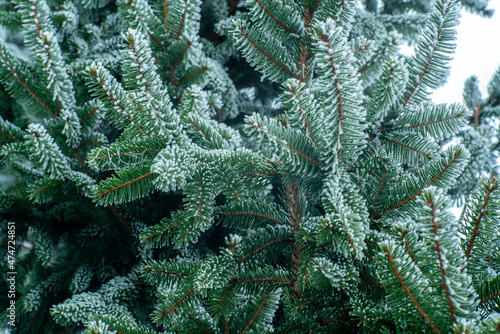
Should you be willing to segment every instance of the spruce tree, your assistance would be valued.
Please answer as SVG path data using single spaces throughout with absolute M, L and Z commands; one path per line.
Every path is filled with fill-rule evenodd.
M 7 219 L 18 220 L 25 209 L 36 222 L 21 220 L 18 240 L 27 249 L 19 252 L 21 274 L 19 332 L 54 332 L 62 329 L 91 333 L 377 333 L 485 333 L 498 331 L 498 234 L 500 211 L 500 186 L 493 159 L 498 148 L 493 120 L 498 116 L 499 76 L 497 72 L 489 85 L 488 98 L 481 98 L 474 77 L 465 82 L 464 104 L 435 105 L 427 95 L 445 82 L 461 6 L 458 0 L 386 1 L 293 1 L 252 0 L 239 7 L 236 2 L 187 0 L 163 1 L 131 0 L 48 3 L 44 0 L 22 0 L 14 6 L 3 5 L 2 24 L 14 32 L 21 30 L 28 60 L 5 43 L 1 45 L 1 77 L 7 109 L 0 122 L 2 164 L 17 180 L 2 193 L 1 202 Z M 485 1 L 461 1 L 465 9 L 491 17 Z M 397 49 L 403 41 L 415 45 L 415 55 L 406 59 Z M 453 198 L 466 203 L 459 221 L 450 212 Z

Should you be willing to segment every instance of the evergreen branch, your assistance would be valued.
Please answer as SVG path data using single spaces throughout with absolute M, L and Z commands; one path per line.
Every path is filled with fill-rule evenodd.
M 384 174 L 380 183 L 380 185 L 378 189 L 377 193 L 373 201 L 372 206 L 375 207 L 375 205 L 382 189 L 384 183 L 388 172 L 387 168 L 384 172 Z
M 192 315 L 190 314 L 192 313 L 187 312 L 188 317 L 194 321 L 198 328 L 200 328 L 204 333 L 209 334 L 213 334 L 207 330 L 201 323 L 201 322 Z
M 399 134 L 417 133 L 423 136 L 430 136 L 438 140 L 445 139 L 457 133 L 464 125 L 468 123 L 469 111 L 465 106 L 457 104 L 446 105 L 446 104 L 437 105 L 422 107 L 408 113 L 404 113 L 403 116 L 395 120 L 393 126 L 382 130 L 384 132 L 395 132 Z
M 232 201 L 240 201 L 244 199 L 248 195 L 245 188 L 240 176 L 236 172 L 235 170 L 228 168 L 224 168 L 227 166 L 221 166 L 221 168 L 215 171 L 216 175 L 220 178 L 220 182 L 216 183 L 221 186 L 222 193 L 228 197 Z
M 0 134 L 1 134 L 6 137 L 7 141 L 13 143 L 17 143 L 23 141 L 24 139 L 25 132 L 19 127 L 6 120 L 4 120 L 0 115 Z M 5 143 L 1 139 L 0 143 L 0 147 Z
M 443 283 L 442 286 L 444 290 L 448 305 L 451 321 L 453 325 L 456 322 L 455 311 L 453 304 L 449 287 L 447 282 L 449 281 L 443 260 L 444 255 L 442 253 L 440 238 L 439 229 L 443 226 L 437 224 L 436 219 L 435 209 L 433 197 L 431 200 L 425 203 L 430 209 L 431 221 L 426 221 L 426 223 L 431 224 L 433 229 L 435 246 L 431 248 L 436 251 Z M 445 261 L 449 261 L 446 258 Z
M 147 234 L 146 235 L 147 231 L 145 232 L 145 236 L 142 237 L 141 241 L 146 242 L 146 243 L 151 242 L 155 239 L 159 237 L 161 235 L 163 235 L 170 230 L 174 229 L 179 226 L 183 224 L 182 222 L 179 222 L 173 225 L 169 226 L 168 226 L 155 232 L 152 234 Z M 153 225 L 152 229 L 154 227 Z
M 254 0 L 248 5 L 252 15 L 252 20 L 262 28 L 268 29 L 271 33 L 275 33 L 282 37 L 289 37 L 283 34 L 283 30 L 292 35 L 300 35 L 302 31 L 301 20 L 297 18 L 299 12 L 298 8 L 290 8 L 294 3 L 289 1 L 286 7 L 281 1 Z M 289 27 L 286 23 L 294 25 L 295 31 Z M 287 22 L 283 22 L 284 18 Z M 254 3 L 254 6 L 250 5 Z
M 253 216 L 270 220 L 274 222 L 279 224 L 283 224 L 284 223 L 275 218 L 261 213 L 255 212 L 219 212 L 218 215 L 225 216 Z
M 193 289 L 192 287 L 188 292 L 175 303 L 168 309 L 160 314 L 159 318 L 163 318 L 165 317 L 171 312 L 175 314 L 173 310 L 183 302 L 189 295 L 195 291 L 194 287 Z
M 275 205 L 272 205 L 266 201 L 260 200 L 255 201 L 236 201 L 225 205 L 218 208 L 217 213 L 218 215 L 230 218 L 231 217 L 248 217 L 249 220 L 245 226 L 253 226 L 261 222 L 261 219 L 268 220 L 280 225 L 284 225 L 286 218 L 281 209 Z M 234 221 L 233 225 L 241 226 L 242 222 L 240 219 Z M 258 220 L 254 218 L 260 218 Z
M 247 254 L 240 258 L 237 262 L 242 262 L 248 259 L 258 253 L 273 245 L 274 245 L 290 240 L 290 238 L 286 237 L 288 238 L 283 238 L 271 241 L 263 245 L 258 248 L 254 249 L 252 252 Z
M 52 114 L 52 115 L 56 116 L 59 114 L 51 108 L 37 95 L 34 92 L 27 84 L 26 82 L 22 80 L 18 73 L 16 71 L 14 67 L 8 60 L 4 53 L 6 49 L 3 43 L 4 42 L 0 42 L 0 56 L 3 60 L 3 64 L 8 67 L 9 70 L 12 74 L 12 78 L 18 82 L 26 91 L 29 95 L 33 97 L 41 106 Z
M 395 46 L 398 44 L 397 43 L 396 39 L 393 39 L 388 42 L 384 43 L 379 49 L 377 49 L 372 58 L 363 66 L 358 70 L 358 73 L 362 74 L 369 69 L 375 64 L 382 59 L 384 59 L 390 48 Z
M 445 80 L 447 72 L 446 62 L 452 58 L 445 53 L 452 53 L 455 48 L 454 40 L 456 32 L 453 27 L 458 24 L 459 8 L 459 2 L 455 0 L 440 0 L 435 2 L 435 6 L 428 20 L 426 29 L 418 43 L 416 48 L 417 52 L 410 60 L 410 69 L 412 73 L 410 77 L 404 97 L 402 107 L 405 108 L 414 96 L 420 99 L 426 98 L 427 92 L 423 91 L 425 87 L 436 88 Z
M 167 9 L 168 13 L 164 12 L 166 29 L 168 36 L 167 40 L 168 40 L 173 44 L 180 41 L 184 41 L 188 40 L 193 41 L 197 41 L 200 27 L 200 13 L 201 1 L 197 0 L 179 0 L 181 1 L 169 2 Z M 165 12 L 165 5 L 164 10 Z
M 3 131 L 3 130 L 0 129 L 0 134 L 4 135 L 5 136 L 9 139 L 14 142 L 18 142 L 17 141 L 13 136 L 8 133 Z
M 453 153 L 450 160 L 446 162 L 447 161 L 442 161 L 439 165 L 442 165 L 438 174 L 435 176 L 428 182 L 419 186 L 419 190 L 409 196 L 396 204 L 385 210 L 382 214 L 383 215 L 390 211 L 394 210 L 404 205 L 412 200 L 416 197 L 422 194 L 424 188 L 426 188 L 438 182 L 447 172 L 449 169 L 452 173 L 455 171 L 451 171 L 453 165 L 456 164 L 459 166 L 463 164 L 464 152 L 465 154 L 466 158 L 468 157 L 468 153 L 465 153 L 466 152 L 464 148 L 460 148 L 454 152 L 452 150 L 448 150 L 448 154 Z M 429 168 L 436 168 L 438 165 L 437 163 L 435 167 L 433 163 Z M 425 171 L 421 171 L 421 175 L 422 173 Z
M 129 319 L 124 319 L 121 315 L 108 317 L 110 316 L 99 314 L 95 314 L 97 315 L 92 316 L 89 324 L 87 324 L 87 330 L 92 334 L 99 334 L 106 333 L 106 331 L 111 331 L 117 334 L 160 334 L 155 331 L 150 329 L 143 325 L 136 323 L 135 320 Z
M 229 288 L 225 293 L 218 304 L 217 308 L 216 309 L 216 313 L 219 313 L 219 311 L 225 299 L 228 297 L 232 290 L 235 286 L 236 285 L 233 285 L 229 287 Z
M 127 96 L 127 93 L 111 74 L 99 64 L 94 64 L 94 63 L 87 68 L 87 72 L 90 76 L 91 80 L 87 81 L 95 96 L 99 98 L 107 107 L 110 111 L 111 120 L 120 128 L 123 128 L 130 123 L 134 124 L 138 131 L 150 138 L 151 134 L 147 132 L 145 128 L 138 123 L 131 111 L 133 108 Z
M 255 114 L 253 117 L 246 117 L 245 122 L 250 126 L 246 132 L 256 132 L 260 134 L 265 138 L 271 142 L 275 142 L 286 148 L 308 162 L 317 167 L 323 167 L 323 165 L 312 157 L 292 146 L 286 139 L 292 140 L 297 139 L 294 133 L 273 124 L 271 119 L 265 118 L 261 118 L 260 115 Z
M 281 278 L 273 278 L 266 277 L 262 278 L 256 278 L 242 279 L 240 280 L 234 279 L 230 281 L 230 284 L 236 285 L 239 284 L 253 283 L 260 282 L 275 282 L 284 284 L 292 286 L 292 282 L 289 280 Z
M 179 81 L 179 84 L 182 84 L 195 77 L 210 69 L 206 66 L 202 66 L 200 69 L 189 75 L 185 77 Z
M 142 139 L 124 140 L 94 149 L 90 152 L 87 158 L 90 166 L 96 170 L 107 170 L 122 169 L 138 165 L 151 163 L 165 147 L 165 139 L 161 138 L 149 139 L 151 138 L 144 138 Z
M 161 50 L 165 51 L 165 46 L 159 41 L 164 39 L 162 24 L 149 4 L 147 0 L 119 0 L 118 4 L 121 9 L 121 13 L 128 24 L 130 28 L 138 30 L 144 34 L 149 36 Z
M 287 103 L 287 107 L 294 113 L 288 116 L 287 121 L 290 126 L 297 126 L 300 130 L 300 125 L 304 125 L 308 134 L 308 135 L 315 147 L 317 147 L 316 141 L 314 137 L 313 132 L 309 123 L 308 118 L 313 116 L 314 110 L 314 103 L 312 95 L 306 89 L 304 84 L 291 79 L 287 81 L 284 85 L 286 92 L 283 96 Z M 312 126 L 318 127 L 317 123 Z
M 484 279 L 484 275 L 482 272 L 483 276 L 479 279 L 482 279 L 476 285 L 476 289 L 479 299 L 478 308 L 483 314 L 487 314 L 490 312 L 497 312 L 498 310 L 500 291 L 500 275 L 497 273 L 493 273 L 492 278 L 488 278 Z
M 172 275 L 187 276 L 185 277 L 190 276 L 190 274 L 179 272 L 170 271 L 160 270 L 151 269 L 147 268 L 143 268 L 142 271 L 146 273 L 151 273 L 151 272 L 155 273 L 159 273 L 167 275 Z
M 124 36 L 128 43 L 129 49 L 123 58 L 124 68 L 123 80 L 129 89 L 133 90 L 133 93 L 129 94 L 129 98 L 135 105 L 139 111 L 136 116 L 140 124 L 155 131 L 150 131 L 161 136 L 167 135 L 172 136 L 174 131 L 178 129 L 179 118 L 171 109 L 171 104 L 167 90 L 164 87 L 162 81 L 157 73 L 157 68 L 152 59 L 152 52 L 148 43 L 143 34 L 136 30 L 129 29 Z M 140 89 L 141 93 L 135 92 Z
M 192 119 L 192 117 L 187 117 L 188 122 L 193 125 L 196 129 L 197 130 L 205 137 L 208 142 L 214 145 L 215 148 L 218 149 L 220 148 L 215 144 L 213 144 L 212 141 L 210 137 L 201 129 L 199 125 L 195 123 Z
M 178 57 L 176 61 L 172 66 L 171 64 L 170 70 L 172 71 L 176 70 L 175 69 L 181 62 L 184 58 L 188 50 L 192 44 L 190 41 L 186 41 L 186 46 L 179 57 Z
M 390 288 L 392 287 L 387 287 L 385 286 L 381 283 L 373 279 L 368 278 L 363 276 L 358 277 L 362 280 L 370 283 L 383 288 Z
M 340 169 L 337 173 L 333 173 L 325 180 L 321 196 L 323 207 L 325 211 L 325 217 L 319 220 L 320 231 L 316 237 L 317 244 L 333 243 L 337 245 L 339 249 L 344 250 L 344 254 L 348 257 L 354 256 L 361 259 L 366 245 L 364 241 L 369 225 L 367 208 L 364 199 L 353 184 L 348 174 Z
M 395 235 L 402 237 L 400 238 L 403 239 L 405 244 L 405 247 L 410 255 L 411 258 L 414 264 L 417 265 L 417 261 L 415 257 L 414 252 L 412 251 L 408 241 L 406 237 L 406 235 L 408 231 L 407 229 L 404 229 L 400 235 L 398 234 Z
M 326 22 L 318 23 L 314 29 L 314 52 L 316 56 L 317 70 L 319 77 L 314 90 L 318 99 L 321 99 L 320 107 L 323 112 L 318 121 L 321 125 L 323 135 L 317 139 L 318 149 L 323 159 L 327 165 L 338 164 L 347 164 L 358 156 L 366 143 L 365 124 L 366 112 L 361 106 L 362 97 L 359 76 L 352 71 L 354 64 L 354 59 L 351 53 L 350 47 L 343 31 L 333 20 L 327 18 Z M 332 150 L 336 154 L 331 154 Z
M 489 184 L 483 184 L 487 191 L 483 200 L 483 203 L 481 207 L 480 212 L 474 223 L 474 228 L 471 234 L 466 251 L 466 261 L 472 256 L 472 249 L 474 245 L 476 239 L 479 234 L 479 229 L 481 222 L 482 224 L 482 219 L 486 211 L 486 208 L 490 199 L 491 194 L 496 190 L 498 186 L 495 181 L 497 180 L 493 177 Z
M 250 65 L 254 66 L 266 77 L 273 81 L 282 82 L 291 77 L 298 79 L 296 64 L 299 62 L 294 59 L 296 55 L 290 55 L 279 39 L 262 29 L 258 30 L 247 23 L 240 20 L 234 20 L 232 23 L 233 29 L 231 32 L 235 40 L 236 46 L 240 49 Z
M 284 65 L 277 60 L 272 57 L 260 47 L 251 39 L 250 39 L 249 35 L 243 32 L 243 25 L 240 25 L 239 29 L 242 36 L 256 49 L 266 58 L 282 69 L 284 71 L 290 75 L 292 77 L 297 78 L 296 74 L 295 74 L 289 69 Z
M 435 125 L 441 123 L 447 122 L 456 119 L 458 119 L 465 116 L 466 115 L 460 114 L 456 114 L 451 116 L 440 119 L 430 121 L 417 124 L 412 124 L 405 127 L 401 127 L 399 128 L 395 127 L 393 128 L 385 129 L 385 131 L 396 131 L 414 129 L 420 127 L 426 127 L 430 125 Z
M 339 87 L 339 79 L 333 56 L 330 55 L 328 61 L 328 65 L 330 69 L 332 77 L 334 78 L 334 94 L 337 100 L 336 111 L 338 112 L 338 116 L 339 128 L 340 128 L 338 136 L 339 136 L 339 142 L 340 144 L 338 148 L 337 156 L 340 161 L 341 156 L 342 146 L 343 128 L 344 130 L 343 121 L 344 121 L 343 116 L 343 109 L 342 104 L 343 98 L 342 93 Z M 318 38 L 326 43 L 327 49 L 332 49 L 328 35 L 323 35 Z
M 314 0 L 311 6 L 312 1 L 308 1 L 308 4 L 306 14 L 313 24 L 327 21 L 329 18 L 335 21 L 337 26 L 349 31 L 354 20 L 354 15 L 356 11 L 356 0 Z
M 89 171 L 80 154 L 76 148 L 72 147 L 71 147 L 76 157 L 83 169 L 85 173 L 86 174 L 90 176 Z
M 276 18 L 273 14 L 268 11 L 259 0 L 254 0 L 263 11 L 277 23 L 282 27 L 288 32 L 291 34 L 297 34 L 293 31 L 282 22 Z
M 315 0 L 313 4 L 309 7 L 305 13 L 306 14 L 304 20 L 304 22 L 305 28 L 309 28 L 310 25 L 314 17 L 315 11 L 321 0 Z
M 299 151 L 295 148 L 291 146 L 284 142 L 281 142 L 282 144 L 290 150 L 309 162 L 314 165 L 321 168 L 323 165 L 317 161 L 313 159 L 305 154 Z
M 182 241 L 180 242 L 184 242 L 188 232 L 189 232 L 189 231 L 193 226 L 195 221 L 193 219 L 188 225 L 187 223 L 187 227 L 186 227 L 182 236 L 180 240 Z M 186 225 L 184 222 L 183 225 Z
M 303 282 L 303 286 L 305 287 L 307 285 L 309 272 L 310 271 L 309 268 L 312 261 L 314 257 L 315 252 L 313 251 L 309 257 L 305 270 L 305 272 Z
M 145 72 L 147 70 L 150 72 L 155 71 L 155 67 L 151 61 L 151 54 L 148 49 L 148 45 L 145 42 L 142 35 L 138 31 L 130 30 L 124 35 L 129 45 L 132 52 L 129 53 L 131 59 L 136 64 L 132 64 L 136 70 L 138 75 L 136 75 L 134 79 L 141 79 L 137 81 L 139 85 L 143 85 L 146 92 L 150 92 L 150 84 L 146 78 L 151 76 L 153 83 L 160 84 L 159 80 L 155 80 L 156 76 Z M 140 69 L 142 67 L 146 67 L 146 70 Z M 153 107 L 156 108 L 153 103 Z
M 24 0 L 19 3 L 18 10 L 21 14 L 23 18 L 24 37 L 27 48 L 31 50 L 35 55 L 37 68 L 41 68 L 44 70 L 39 72 L 40 76 L 44 76 L 43 84 L 47 90 L 51 93 L 53 100 L 57 102 L 58 108 L 56 115 L 60 120 L 63 125 L 62 134 L 66 136 L 66 140 L 69 145 L 78 145 L 81 138 L 81 129 L 75 109 L 76 103 L 75 92 L 66 67 L 61 49 L 51 21 L 51 14 L 50 9 L 45 0 Z
M 73 110 L 76 104 L 72 81 L 69 78 L 58 41 L 55 37 L 55 32 L 50 17 L 51 13 L 47 3 L 43 0 L 25 0 L 19 3 L 19 10 L 22 14 L 25 31 L 25 41 L 28 47 L 34 52 L 37 57 L 38 63 L 43 68 L 46 75 L 47 88 L 52 90 L 54 100 L 62 104 L 60 109 L 64 109 L 67 116 L 75 117 Z M 79 128 L 77 123 L 75 130 L 78 131 Z M 60 112 L 56 114 L 60 116 Z
M 96 159 L 109 159 L 109 158 L 121 156 L 135 154 L 143 154 L 158 153 L 162 150 L 144 150 L 142 151 L 124 151 L 112 154 L 102 155 L 96 156 Z
M 499 296 L 500 294 L 500 290 L 496 291 L 495 292 L 490 294 L 490 295 L 483 297 L 479 302 L 479 304 L 483 304 L 483 303 L 487 302 L 487 301 Z
M 42 203 L 46 202 L 51 199 L 56 189 L 53 189 L 55 186 L 61 183 L 61 180 L 43 179 L 36 182 L 32 185 L 30 185 L 29 190 L 31 192 L 30 199 L 35 202 Z
M 179 25 L 179 27 L 175 37 L 175 40 L 178 40 L 180 36 L 186 19 L 186 15 L 188 12 L 188 6 L 186 6 L 183 13 L 181 21 Z
M 262 301 L 255 313 L 255 314 L 247 325 L 240 333 L 241 334 L 245 333 L 251 326 L 258 316 L 262 309 L 265 304 L 268 297 L 271 292 L 270 290 L 264 297 L 262 300 Z
M 98 202 L 101 205 L 109 205 L 115 203 L 127 202 L 139 198 L 146 196 L 152 189 L 152 182 L 155 178 L 154 173 L 150 171 L 150 166 L 147 165 L 126 170 L 118 171 L 116 176 L 107 179 L 101 182 L 98 188 L 94 193 L 94 200 Z
M 69 166 L 67 157 L 63 154 L 46 129 L 41 125 L 33 123 L 29 125 L 27 130 L 30 135 L 25 135 L 24 147 L 30 159 L 35 165 L 44 168 L 49 177 L 61 180 L 69 176 L 71 170 Z
M 387 247 L 384 244 L 383 248 L 384 254 L 391 266 L 393 271 L 393 275 L 397 278 L 400 284 L 404 291 L 418 311 L 423 317 L 426 321 L 436 333 L 440 334 L 442 333 L 437 326 L 433 323 L 429 317 L 415 298 L 410 290 L 406 284 L 394 261 L 395 260 L 390 253 Z
M 328 295 L 323 295 L 307 300 L 301 304 L 296 307 L 297 312 L 300 313 L 302 309 L 303 308 L 308 305 L 324 298 L 328 298 Z M 305 287 L 305 284 L 304 285 Z
M 352 52 L 353 55 L 356 55 L 357 53 L 369 50 L 372 45 L 372 43 L 370 42 L 365 43 L 367 44 L 360 45 L 357 49 Z
M 98 106 L 94 107 L 90 113 L 86 115 L 82 120 L 81 118 L 80 125 L 84 125 L 82 124 L 84 123 L 89 119 L 97 112 L 99 108 L 97 107 Z
M 387 137 L 382 138 L 387 141 L 395 144 L 410 150 L 418 153 L 424 156 L 429 159 L 431 159 L 431 155 L 430 154 L 418 149 L 417 148 L 404 143 L 400 141 L 395 140 Z
M 105 191 L 100 191 L 97 196 L 100 197 L 104 196 L 123 187 L 125 187 L 135 182 L 137 182 L 153 174 L 152 172 L 149 172 L 136 178 L 132 180 L 126 182 L 116 187 L 109 189 Z
M 192 171 L 193 177 L 184 185 L 184 194 L 187 196 L 184 198 L 185 206 L 185 210 L 180 212 L 180 216 L 176 217 L 176 220 L 185 222 L 175 232 L 175 242 L 177 248 L 184 244 L 196 241 L 200 233 L 208 229 L 211 225 L 213 221 L 213 215 L 215 204 L 215 199 L 216 193 L 212 190 L 214 186 L 213 176 L 210 170 L 204 167 L 199 167 Z
M 367 113 L 367 119 L 371 119 L 372 127 L 376 128 L 382 125 L 381 128 L 384 129 L 383 121 L 385 120 L 394 118 L 396 113 L 397 108 L 393 108 L 398 105 L 399 99 L 402 93 L 401 87 L 406 85 L 408 78 L 408 72 L 406 69 L 406 65 L 401 57 L 398 59 L 392 59 L 387 62 L 383 68 L 382 73 L 374 91 L 366 105 Z

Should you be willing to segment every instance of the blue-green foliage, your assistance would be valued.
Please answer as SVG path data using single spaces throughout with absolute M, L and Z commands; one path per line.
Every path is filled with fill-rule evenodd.
M 14 6 L 0 2 L 0 23 L 13 32 L 22 32 L 25 43 L 20 56 L 12 42 L 0 42 L 0 98 L 9 107 L 0 119 L 0 155 L 3 168 L 14 176 L 0 194 L 0 208 L 14 221 L 25 210 L 33 223 L 22 221 L 17 241 L 25 248 L 19 254 L 20 278 L 19 321 L 21 333 L 62 330 L 91 333 L 325 333 L 362 332 L 483 333 L 498 328 L 498 223 L 500 199 L 495 160 L 498 145 L 495 118 L 499 116 L 500 72 L 495 73 L 483 99 L 474 76 L 465 83 L 464 104 L 434 104 L 427 96 L 445 82 L 454 47 L 460 8 L 459 0 L 424 0 L 396 3 L 388 0 L 342 1 L 247 0 L 241 8 L 232 1 L 168 0 L 92 0 L 60 3 L 41 0 L 22 0 Z M 488 16 L 490 12 L 484 1 L 462 0 L 466 9 Z M 453 217 L 448 193 L 467 204 L 459 221 Z M 415 55 L 407 59 L 397 49 L 405 41 L 415 46 Z

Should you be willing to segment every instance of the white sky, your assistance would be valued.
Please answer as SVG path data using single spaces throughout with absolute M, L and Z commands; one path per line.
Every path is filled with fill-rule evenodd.
M 493 17 L 488 19 L 467 12 L 463 10 L 460 24 L 457 28 L 457 47 L 453 61 L 449 65 L 451 66 L 450 75 L 446 84 L 435 91 L 431 96 L 432 100 L 436 103 L 442 103 L 463 102 L 462 96 L 463 86 L 466 79 L 475 74 L 479 79 L 479 86 L 484 98 L 486 95 L 488 82 L 496 69 L 500 66 L 500 0 L 490 0 L 488 8 L 496 9 Z

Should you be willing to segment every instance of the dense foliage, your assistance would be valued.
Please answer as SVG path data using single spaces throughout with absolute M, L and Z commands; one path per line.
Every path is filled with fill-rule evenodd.
M 402 333 L 494 333 L 499 331 L 500 258 L 498 252 L 500 220 L 500 182 L 498 174 L 500 95 L 500 68 L 489 82 L 487 98 L 482 97 L 475 76 L 465 82 L 464 104 L 434 104 L 427 96 L 446 81 L 461 7 L 484 16 L 492 16 L 485 0 L 356 1 L 352 0 L 249 0 L 245 2 L 218 0 L 85 0 L 79 1 L 19 0 L 0 2 L 0 23 L 7 32 L 5 41 L 0 41 L 0 158 L 3 186 L 0 190 L 1 244 L 7 244 L 7 221 L 16 222 L 17 278 L 16 327 L 8 325 L 8 311 L 3 312 L 0 325 L 19 333 Z M 405 42 L 416 47 L 412 58 L 399 55 L 399 46 Z M 450 213 L 453 203 L 465 206 L 459 220 Z M 2 259 L 2 275 L 7 273 L 6 253 Z

